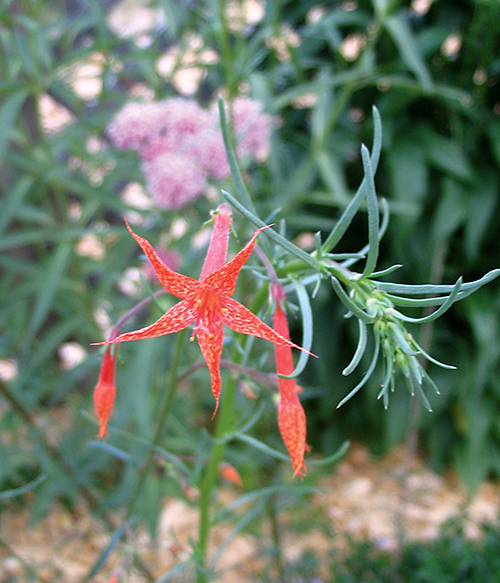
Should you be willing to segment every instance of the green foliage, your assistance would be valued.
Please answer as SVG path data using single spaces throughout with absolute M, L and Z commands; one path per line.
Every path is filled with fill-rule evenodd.
M 151 93 L 153 100 L 177 95 L 172 77 L 164 78 L 156 62 L 175 43 L 184 48 L 193 29 L 221 59 L 208 65 L 195 98 L 206 106 L 223 87 L 229 98 L 247 90 L 280 120 L 267 165 L 245 167 L 244 182 L 233 164 L 234 183 L 219 184 L 247 211 L 247 218 L 235 217 L 236 231 L 244 239 L 249 218 L 286 218 L 285 238 L 274 231 L 271 244 L 327 275 L 329 260 L 346 261 L 349 269 L 362 259 L 362 283 L 346 279 L 316 289 L 311 314 L 292 333 L 307 340 L 308 323 L 314 321 L 313 352 L 321 358 L 311 359 L 299 378 L 308 415 L 308 442 L 325 457 L 334 453 L 347 437 L 362 436 L 377 451 L 391 448 L 408 429 L 409 394 L 396 389 L 387 412 L 376 401 L 381 379 L 392 379 L 392 355 L 411 361 L 410 388 L 417 391 L 422 378 L 430 374 L 442 392 L 429 397 L 432 414 L 425 412 L 418 418 L 423 446 L 437 469 L 453 464 L 471 491 L 489 474 L 500 475 L 500 333 L 498 282 L 484 288 L 432 323 L 426 308 L 431 305 L 448 307 L 465 292 L 459 283 L 476 281 L 499 265 L 498 229 L 494 217 L 499 213 L 500 106 L 498 91 L 500 10 L 497 2 L 434 2 L 426 14 L 416 14 L 405 1 L 334 3 L 323 14 L 310 11 L 324 5 L 313 1 L 268 1 L 262 21 L 242 28 L 230 27 L 221 0 L 181 4 L 172 0 L 150 1 L 150 6 L 166 16 L 141 38 L 124 37 L 110 23 L 111 2 L 4 1 L 0 7 L 0 359 L 17 364 L 18 375 L 0 382 L 0 500 L 20 504 L 29 491 L 33 500 L 34 518 L 41 517 L 58 499 L 70 507 L 81 496 L 114 533 L 109 553 L 124 532 L 110 524 L 109 512 L 120 508 L 146 522 L 153 533 L 164 495 L 188 499 L 189 486 L 202 489 L 210 505 L 213 485 L 220 479 L 214 471 L 206 474 L 207 458 L 226 458 L 240 470 L 246 486 L 256 491 L 249 511 L 216 512 L 211 523 L 232 519 L 237 533 L 263 512 L 269 500 L 279 490 L 301 497 L 309 492 L 308 485 L 277 486 L 278 461 L 286 457 L 276 427 L 273 396 L 251 377 L 241 377 L 265 405 L 249 402 L 228 373 L 224 381 L 234 401 L 215 431 L 206 371 L 197 368 L 199 354 L 161 339 L 120 347 L 118 372 L 118 397 L 108 442 L 96 442 L 91 393 L 96 382 L 100 357 L 89 344 L 103 339 L 103 313 L 113 322 L 150 292 L 141 285 L 133 298 L 119 290 L 127 268 L 140 265 L 136 246 L 122 224 L 124 213 L 134 212 L 145 221 L 154 245 L 166 237 L 183 258 L 180 271 L 196 278 L 203 259 L 195 244 L 210 209 L 217 205 L 205 198 L 180 211 L 138 209 L 118 195 L 127 182 L 143 180 L 135 155 L 114 150 L 104 128 L 132 94 Z M 390 322 L 380 310 L 386 300 L 411 308 L 412 318 L 423 318 L 423 332 L 411 338 L 394 313 Z M 236 364 L 270 370 L 259 347 L 229 340 Z M 73 121 L 54 132 L 43 125 L 40 105 L 50 97 Z M 178 361 L 182 388 L 174 395 L 167 427 L 156 430 L 158 414 L 172 381 L 172 365 Z M 369 321 L 344 320 L 337 292 L 356 316 L 377 309 L 383 329 L 378 336 L 368 334 Z M 372 359 L 374 376 L 364 355 L 390 329 L 398 328 L 384 348 L 383 372 Z M 255 294 L 254 310 L 265 309 L 265 288 L 242 276 L 241 297 Z M 288 242 L 304 230 L 320 234 L 311 255 Z M 374 187 L 389 201 L 390 227 L 383 239 Z M 75 367 L 65 366 L 60 347 L 75 342 L 85 354 Z M 171 299 L 158 298 L 136 320 L 150 322 L 171 305 Z M 414 352 L 458 365 L 459 374 L 429 364 L 429 374 Z M 422 298 L 400 298 L 409 291 L 403 281 L 414 289 L 430 280 L 437 288 L 420 288 Z M 337 411 L 337 404 L 361 382 L 367 388 Z M 308 299 L 300 286 L 293 290 L 303 313 L 308 313 Z M 375 278 L 379 292 L 377 306 L 365 304 Z M 91 94 L 81 92 L 81 74 L 91 74 Z M 385 127 L 382 144 L 372 106 L 375 104 Z M 431 572 L 430 554 L 415 550 L 408 554 L 408 565 L 421 552 Z M 472 543 L 461 543 L 473 574 Z M 177 237 L 172 228 L 181 218 L 189 228 Z M 134 508 L 138 484 L 143 478 L 145 495 Z M 89 240 L 97 255 L 80 250 Z M 299 34 L 300 44 L 290 37 L 289 28 Z M 440 294 L 440 305 L 424 291 Z M 395 278 L 395 288 L 388 287 L 386 275 Z M 143 471 L 151 453 L 152 472 Z M 393 274 L 389 266 L 405 265 Z
M 448 524 L 436 540 L 426 543 L 409 543 L 404 545 L 400 557 L 396 558 L 389 553 L 379 550 L 373 543 L 353 543 L 348 556 L 341 561 L 334 560 L 332 582 L 341 583 L 358 583 L 362 582 L 383 583 L 390 581 L 397 583 L 432 583 L 436 581 L 451 583 L 494 583 L 500 575 L 500 563 L 499 559 L 500 541 L 498 530 L 491 526 L 483 526 L 481 539 L 471 540 L 466 538 L 461 527 L 454 524 Z

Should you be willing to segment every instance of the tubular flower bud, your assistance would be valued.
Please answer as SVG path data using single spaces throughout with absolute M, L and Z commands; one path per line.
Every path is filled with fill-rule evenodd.
M 108 434 L 107 429 L 107 424 L 113 408 L 116 390 L 115 383 L 115 365 L 118 349 L 118 347 L 112 348 L 112 346 L 108 346 L 103 358 L 99 376 L 98 382 L 94 390 L 94 402 L 99 423 L 99 428 L 98 439 L 100 439 Z M 112 350 L 114 353 L 112 356 Z
M 222 477 L 224 479 L 234 484 L 239 487 L 243 487 L 243 482 L 239 473 L 235 467 L 225 462 L 222 462 L 219 467 L 219 473 Z
M 298 388 L 294 379 L 285 379 L 278 377 L 280 397 L 278 416 L 279 429 L 290 456 L 294 470 L 294 475 L 306 476 L 306 467 L 304 461 L 304 453 L 308 447 L 306 443 L 306 419 L 304 410 L 298 398 Z M 274 330 L 286 339 L 290 338 L 286 315 L 282 307 L 282 303 L 286 299 L 283 287 L 278 283 L 271 283 L 271 293 L 276 302 L 276 306 L 273 318 Z M 291 350 L 289 346 L 275 344 L 275 349 L 277 373 L 283 375 L 290 375 L 294 369 Z

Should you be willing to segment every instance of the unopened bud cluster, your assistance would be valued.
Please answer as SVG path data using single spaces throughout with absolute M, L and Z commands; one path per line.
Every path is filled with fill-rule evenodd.
M 380 351 L 382 352 L 384 367 L 383 381 L 378 397 L 383 399 L 385 409 L 389 405 L 389 391 L 393 392 L 395 388 L 395 373 L 398 369 L 402 372 L 408 388 L 413 396 L 417 394 L 423 405 L 431 412 L 431 406 L 421 387 L 425 379 L 439 395 L 438 389 L 420 362 L 422 357 L 446 368 L 455 368 L 448 365 L 444 365 L 433 358 L 422 349 L 405 327 L 393 303 L 386 293 L 377 289 L 373 281 L 365 280 L 353 284 L 350 296 L 352 300 L 364 313 L 372 318 L 372 324 L 375 340 L 375 350 L 372 362 L 374 368 Z

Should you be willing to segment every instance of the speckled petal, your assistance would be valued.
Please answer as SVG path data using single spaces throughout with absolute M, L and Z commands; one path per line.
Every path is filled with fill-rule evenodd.
M 294 471 L 294 477 L 298 475 L 304 476 L 306 473 L 306 467 L 304 461 L 304 454 L 306 447 L 306 420 L 305 413 L 295 391 L 293 400 L 285 401 L 281 395 L 281 399 L 278 414 L 278 422 L 281 435 L 289 453 Z
M 199 283 L 203 283 L 206 278 L 211 274 L 223 267 L 226 263 L 228 244 L 229 232 L 232 221 L 232 214 L 229 205 L 222 203 L 213 214 L 213 229 L 209 246 L 199 279 Z
M 304 455 L 306 448 L 306 420 L 305 413 L 298 397 L 295 379 L 285 379 L 278 377 L 280 400 L 278 415 L 278 422 L 281 435 L 289 453 L 294 470 L 294 476 L 299 475 L 303 476 L 307 473 L 304 461 Z M 276 362 L 277 372 L 283 375 L 290 375 L 294 369 L 291 348 L 287 346 L 275 345 Z M 276 306 L 273 321 L 274 330 L 284 337 L 289 339 L 289 329 L 286 315 L 279 301 L 285 297 L 283 292 L 282 297 L 273 292 L 276 302 Z M 280 285 L 279 292 L 283 291 Z
M 239 333 L 250 335 L 265 339 L 277 345 L 292 347 L 304 351 L 304 349 L 285 338 L 263 322 L 249 310 L 237 301 L 231 298 L 224 297 L 219 299 L 222 310 L 222 321 L 230 328 Z
M 184 329 L 196 319 L 198 311 L 194 309 L 191 302 L 181 301 L 176 304 L 154 323 L 151 325 L 138 330 L 123 334 L 112 340 L 107 342 L 95 343 L 98 344 L 108 344 L 152 338 L 177 332 Z
M 223 326 L 221 321 L 213 320 L 209 330 L 199 329 L 197 332 L 197 337 L 200 348 L 209 370 L 211 377 L 211 390 L 216 400 L 216 404 L 213 416 L 215 416 L 218 408 L 221 389 L 220 362 L 223 346 Z
M 189 297 L 198 291 L 200 285 L 198 281 L 190 277 L 178 273 L 168 268 L 159 257 L 150 243 L 145 239 L 134 233 L 126 219 L 125 220 L 126 224 L 129 231 L 134 238 L 141 247 L 152 266 L 162 286 L 171 294 L 180 298 L 185 298 Z
M 256 239 L 260 232 L 272 225 L 268 225 L 257 230 L 251 239 L 247 244 L 234 258 L 221 268 L 214 272 L 205 279 L 204 285 L 213 290 L 223 295 L 231 296 L 234 292 L 237 278 L 241 269 L 251 254 L 255 245 Z

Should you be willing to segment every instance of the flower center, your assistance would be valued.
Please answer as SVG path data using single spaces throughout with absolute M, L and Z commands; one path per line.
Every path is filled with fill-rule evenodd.
M 213 330 L 213 324 L 220 319 L 220 315 L 221 311 L 218 293 L 207 288 L 202 288 L 194 298 L 194 306 L 198 313 L 198 317 L 193 332 L 193 337 L 200 329 L 206 332 L 210 335 Z

